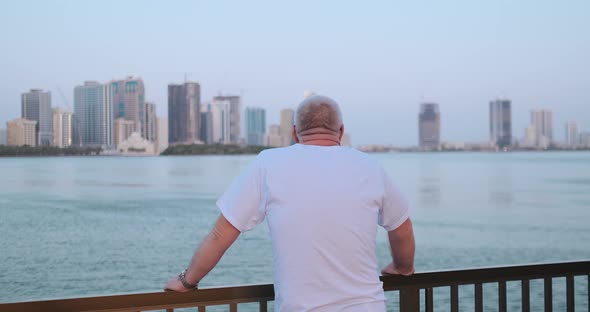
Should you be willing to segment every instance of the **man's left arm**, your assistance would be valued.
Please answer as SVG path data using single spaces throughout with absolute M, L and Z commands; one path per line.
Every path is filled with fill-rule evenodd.
M 187 283 L 195 285 L 207 274 L 214 268 L 226 251 L 240 235 L 240 231 L 237 229 L 221 214 L 212 230 L 203 241 L 194 254 L 185 274 L 185 279 Z M 180 281 L 179 277 L 175 277 L 168 282 L 164 289 L 181 292 L 186 292 L 192 290 L 183 286 L 182 282 Z

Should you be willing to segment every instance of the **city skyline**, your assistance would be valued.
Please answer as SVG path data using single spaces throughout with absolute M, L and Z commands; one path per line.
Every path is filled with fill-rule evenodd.
M 584 12 L 590 11 L 588 1 L 572 1 L 564 4 L 523 0 L 515 3 L 485 2 L 431 3 L 427 5 L 379 1 L 361 5 L 330 2 L 302 2 L 280 5 L 267 2 L 264 11 L 256 10 L 256 5 L 237 3 L 227 7 L 220 3 L 182 3 L 183 11 L 175 10 L 177 6 L 131 1 L 117 4 L 118 10 L 109 9 L 116 3 L 36 2 L 9 2 L 0 15 L 0 34 L 6 47 L 1 58 L 0 124 L 19 116 L 18 95 L 32 88 L 42 88 L 56 95 L 59 87 L 65 91 L 85 80 L 107 81 L 130 75 L 142 77 L 145 82 L 146 98 L 156 103 L 158 116 L 166 116 L 167 84 L 186 77 L 203 85 L 203 99 L 209 99 L 220 93 L 241 95 L 243 106 L 254 106 L 266 109 L 270 124 L 279 123 L 279 111 L 286 107 L 294 108 L 301 100 L 301 90 L 310 90 L 333 97 L 341 104 L 346 128 L 352 133 L 356 144 L 382 143 L 404 146 L 415 145 L 419 137 L 415 130 L 416 103 L 436 101 L 444 112 L 441 118 L 442 141 L 484 141 L 488 140 L 487 113 L 489 99 L 510 98 L 513 104 L 514 134 L 519 134 L 528 125 L 530 110 L 536 107 L 545 107 L 554 111 L 555 130 L 570 120 L 576 120 L 581 130 L 590 130 L 590 94 L 586 91 L 590 78 L 584 74 L 590 67 L 589 20 Z M 54 95 L 53 106 L 63 106 L 73 103 L 72 93 L 65 92 L 66 101 Z M 135 27 L 121 28 L 106 20 L 124 20 Z M 564 131 L 554 131 L 557 141 L 564 141 Z M 306 19 L 323 23 L 302 23 L 302 16 Z M 222 15 L 229 23 L 217 23 Z M 179 42 L 183 42 L 182 49 L 173 49 Z M 137 47 L 150 46 L 139 53 Z
M 70 144 L 78 145 L 78 136 L 86 146 L 103 145 L 109 149 L 124 141 L 137 127 L 136 118 L 125 118 L 127 105 L 117 98 L 116 91 L 120 88 L 128 88 L 127 81 L 134 85 L 141 84 L 141 92 L 137 95 L 134 88 L 125 91 L 137 102 L 143 105 L 137 115 L 143 114 L 139 121 L 141 130 L 147 133 L 139 135 L 157 144 L 158 120 L 156 113 L 156 104 L 145 100 L 142 78 L 129 76 L 124 80 L 113 80 L 103 85 L 95 81 L 85 81 L 83 85 L 74 87 L 74 117 L 71 122 Z M 182 84 L 168 84 L 169 110 L 171 109 L 171 88 L 184 88 L 194 84 L 197 88 L 194 95 L 197 103 L 195 109 L 195 125 L 188 127 L 193 128 L 195 140 L 181 141 L 175 143 L 198 143 L 249 144 L 248 115 L 250 109 L 260 109 L 265 115 L 266 109 L 257 107 L 247 106 L 241 110 L 241 97 L 236 95 L 217 95 L 209 102 L 205 101 L 201 109 L 200 86 L 197 82 L 186 82 Z M 566 129 L 563 140 L 555 139 L 553 132 L 553 110 L 533 108 L 530 112 L 530 125 L 524 128 L 524 136 L 513 133 L 512 108 L 510 99 L 496 99 L 489 102 L 489 118 L 490 136 L 488 142 L 503 147 L 512 145 L 527 148 L 546 148 L 555 143 L 561 146 L 574 147 L 570 131 Z M 485 141 L 473 142 L 441 140 L 440 111 L 437 103 L 421 103 L 418 124 L 418 147 L 429 150 L 435 150 L 443 146 L 463 146 L 460 144 L 486 144 Z M 41 102 L 40 94 L 44 95 L 46 104 L 51 110 L 51 93 L 36 88 L 21 94 L 21 116 L 28 114 L 32 107 L 39 106 Z M 294 109 L 284 108 L 280 111 L 281 147 L 294 143 L 287 136 L 287 120 L 292 124 Z M 109 142 L 115 136 L 114 145 L 96 142 L 82 138 L 88 135 L 77 134 L 79 130 L 96 132 L 97 141 Z M 574 122 L 576 131 L 580 133 L 577 142 L 589 132 L 584 129 L 578 129 L 578 122 L 571 120 L 563 124 L 567 128 Z M 88 107 L 94 107 L 94 111 L 90 111 L 90 120 L 96 125 L 86 124 L 84 115 L 88 115 Z M 61 146 L 53 133 L 49 145 Z M 313 91 L 304 91 L 304 97 L 314 95 Z M 110 116 L 114 123 L 103 120 L 105 116 Z M 131 124 L 122 127 L 121 120 L 125 120 Z M 209 136 L 215 136 L 215 131 L 221 131 L 213 141 Z M 215 112 L 219 120 L 215 123 L 212 117 Z M 176 119 L 188 116 L 179 110 L 180 115 Z M 119 113 L 115 108 L 114 102 L 118 102 Z M 114 112 L 109 114 L 110 110 L 103 107 L 111 107 Z M 83 115 L 76 116 L 75 111 L 80 111 Z M 430 125 L 427 119 L 432 119 L 434 124 Z M 269 139 L 262 139 L 263 143 L 269 143 Z M 434 119 L 426 117 L 435 113 Z M 243 137 L 240 124 L 244 125 Z M 179 123 L 175 119 L 171 125 Z M 269 128 L 269 136 L 274 131 Z M 163 116 L 167 121 L 171 117 Z M 172 98 L 183 98 L 179 95 Z M 63 110 L 59 105 L 56 109 Z M 347 131 L 348 139 L 351 133 Z M 32 103 L 30 98 L 36 99 Z M 114 125 L 108 128 L 109 123 Z M 221 124 L 216 127 L 212 124 Z M 208 129 L 211 127 L 220 129 Z M 356 144 L 359 146 L 368 144 Z M 502 129 L 507 126 L 507 130 Z

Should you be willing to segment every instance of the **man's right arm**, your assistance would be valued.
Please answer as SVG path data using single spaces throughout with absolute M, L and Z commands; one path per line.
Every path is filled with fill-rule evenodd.
M 412 223 L 409 217 L 407 220 L 394 230 L 388 232 L 388 235 L 393 261 L 381 271 L 383 275 L 410 275 L 414 273 L 414 264 L 415 242 Z

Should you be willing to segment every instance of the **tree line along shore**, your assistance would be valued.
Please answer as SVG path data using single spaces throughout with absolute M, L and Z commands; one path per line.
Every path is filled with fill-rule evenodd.
M 73 146 L 62 148 L 50 146 L 12 146 L 0 145 L 0 157 L 16 157 L 71 156 L 94 156 L 107 155 L 111 156 L 116 154 L 106 152 L 100 147 L 77 147 Z M 170 146 L 159 155 L 163 156 L 184 155 L 229 155 L 252 154 L 256 154 L 271 147 L 259 146 L 249 146 L 233 145 L 215 144 L 211 145 L 197 144 L 179 145 Z
M 62 148 L 50 146 L 39 146 L 35 147 L 27 146 L 12 146 L 0 145 L 0 157 L 33 157 L 56 156 L 117 156 L 118 154 L 103 150 L 101 147 L 77 147 L 73 146 Z M 257 154 L 266 149 L 273 148 L 266 146 L 247 146 L 227 144 L 213 144 L 209 145 L 203 144 L 189 144 L 185 145 L 176 145 L 170 146 L 159 155 L 164 156 L 187 155 L 238 155 Z M 378 149 L 374 150 L 365 150 L 365 152 L 373 153 L 394 152 L 429 152 L 433 153 L 448 152 L 494 152 L 487 150 L 442 149 L 435 151 L 422 151 L 418 149 Z M 546 150 L 516 149 L 509 150 L 513 152 L 539 152 L 562 151 L 590 151 L 590 148 L 569 149 L 550 148 Z

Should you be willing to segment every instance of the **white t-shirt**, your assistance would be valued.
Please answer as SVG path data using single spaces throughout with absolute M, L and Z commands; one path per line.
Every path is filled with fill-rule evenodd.
M 289 147 L 266 150 L 259 154 L 254 161 L 231 185 L 217 203 L 224 217 L 241 232 L 250 230 L 267 218 L 272 243 L 275 304 L 278 311 L 385 311 L 385 299 L 375 252 L 376 244 L 377 224 L 390 231 L 401 225 L 410 216 L 407 203 L 378 162 L 367 155 L 354 149 L 337 146 L 320 146 L 296 144 Z

